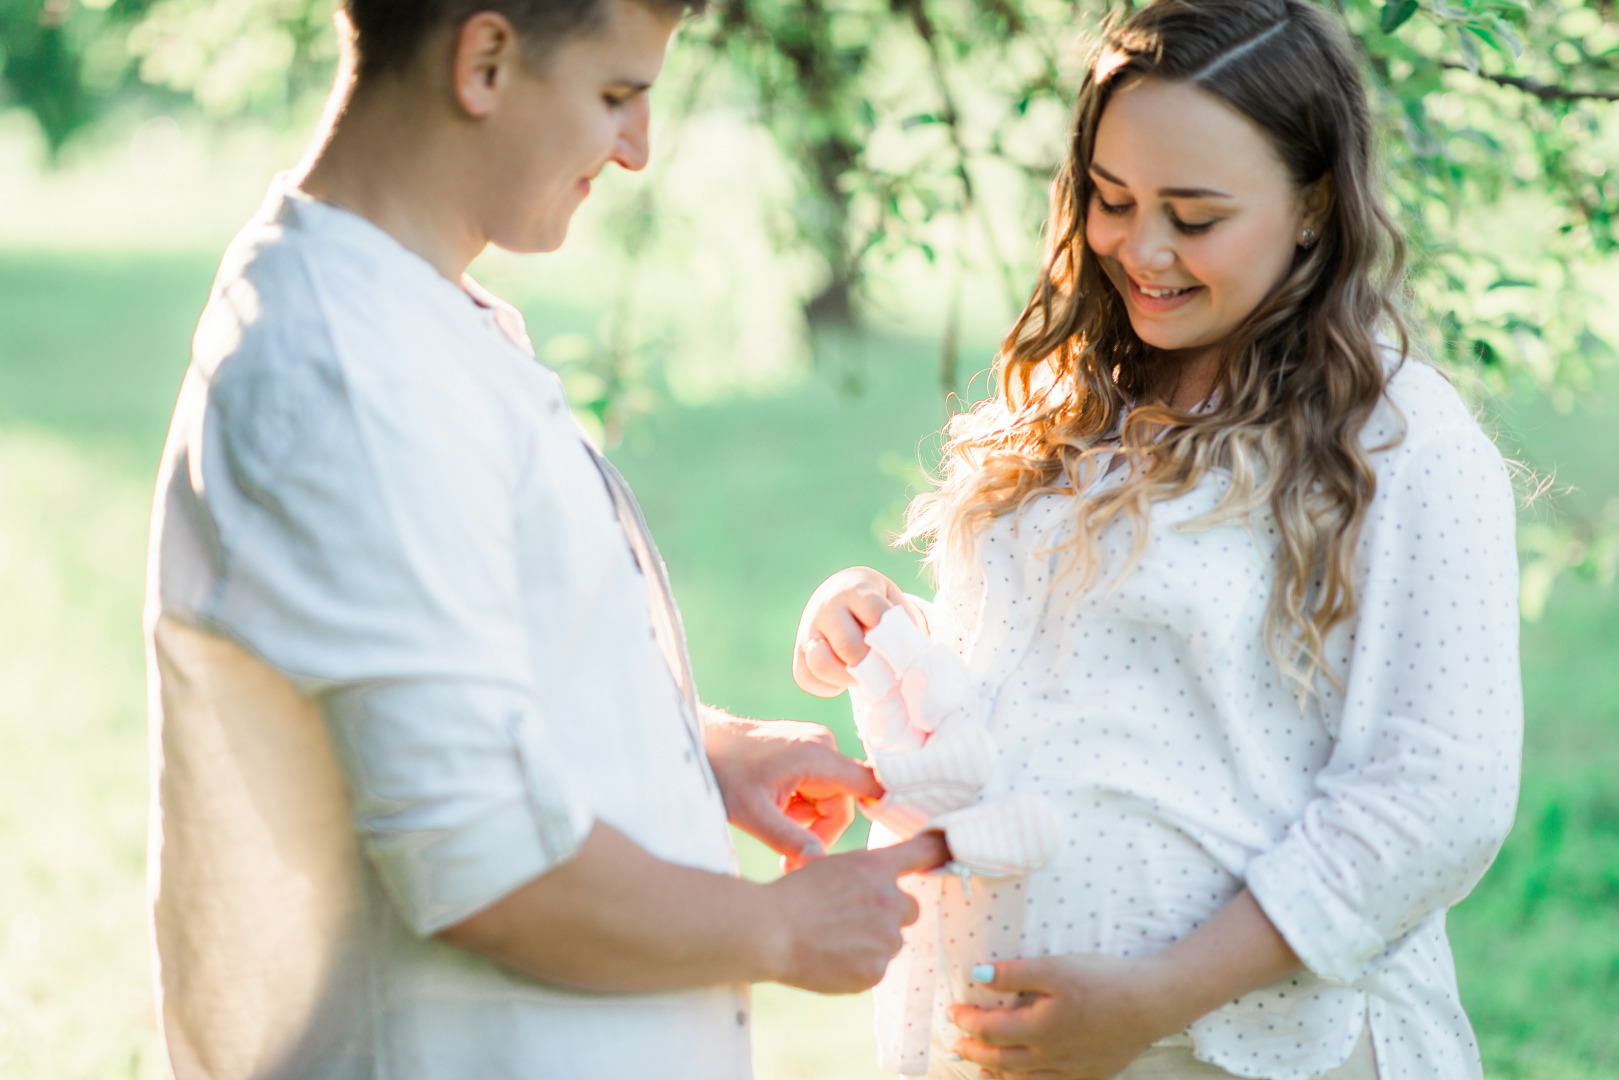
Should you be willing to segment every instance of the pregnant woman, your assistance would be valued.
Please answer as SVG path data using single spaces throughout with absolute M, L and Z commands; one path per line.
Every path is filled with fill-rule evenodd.
M 794 651 L 795 677 L 806 690 L 828 696 L 847 688 L 867 630 L 894 604 L 967 658 L 977 706 L 998 750 L 987 799 L 1030 793 L 1056 804 L 1065 835 L 1057 856 L 1027 877 L 962 881 L 938 875 L 914 886 L 924 913 L 878 997 L 884 1067 L 932 1076 L 1372 1078 L 1479 1077 L 1478 1048 L 1459 1001 L 1444 917 L 1488 867 L 1513 818 L 1521 743 L 1513 497 L 1503 461 L 1446 378 L 1414 353 L 1400 309 L 1401 237 L 1383 207 L 1367 104 L 1352 45 L 1327 13 L 1305 0 L 1155 0 L 1108 33 L 1081 87 L 1071 156 L 1054 186 L 1046 261 L 1030 302 L 999 350 L 995 396 L 951 422 L 941 485 L 912 504 L 909 538 L 926 540 L 940 595 L 927 605 L 865 567 L 834 574 L 810 599 Z

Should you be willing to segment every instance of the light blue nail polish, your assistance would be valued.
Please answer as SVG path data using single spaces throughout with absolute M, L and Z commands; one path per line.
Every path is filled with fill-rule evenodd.
M 990 983 L 994 981 L 995 975 L 995 966 L 992 964 L 980 964 L 973 967 L 971 975 L 975 981 L 983 983 Z
M 821 857 L 826 854 L 826 850 L 822 842 L 815 838 L 812 838 L 806 842 L 801 850 L 800 857 L 806 859 L 813 859 Z
M 951 1052 L 949 1055 L 949 1060 L 953 1062 L 959 1062 L 965 1059 L 959 1053 Z

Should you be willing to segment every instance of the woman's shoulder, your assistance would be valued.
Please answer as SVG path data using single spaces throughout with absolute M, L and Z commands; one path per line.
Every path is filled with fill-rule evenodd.
M 1362 429 L 1361 442 L 1382 472 L 1383 467 L 1438 440 L 1466 445 L 1471 448 L 1487 447 L 1492 455 L 1499 460 L 1494 444 L 1481 426 L 1474 411 L 1450 378 L 1433 363 L 1414 352 L 1402 355 L 1390 345 L 1386 353 L 1384 391 Z
M 1515 506 L 1512 479 L 1505 459 L 1454 382 L 1431 362 L 1416 355 L 1398 356 L 1392 349 L 1384 392 L 1362 432 L 1362 441 L 1376 475 L 1374 504 L 1386 508 L 1416 500 L 1413 505 L 1427 509 L 1481 500 L 1506 521 L 1512 518 Z

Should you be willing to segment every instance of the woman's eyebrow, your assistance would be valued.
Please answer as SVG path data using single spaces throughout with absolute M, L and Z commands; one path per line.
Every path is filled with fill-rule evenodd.
M 1185 188 L 1174 187 L 1158 189 L 1158 197 L 1173 198 L 1232 198 L 1230 194 L 1208 188 Z M 1092 162 L 1089 170 L 1105 180 L 1121 187 L 1128 187 L 1125 183 L 1099 164 Z

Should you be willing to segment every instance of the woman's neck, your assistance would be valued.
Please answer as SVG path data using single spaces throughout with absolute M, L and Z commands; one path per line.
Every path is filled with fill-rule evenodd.
M 1164 403 L 1174 409 L 1185 412 L 1193 411 L 1203 404 L 1213 392 L 1220 369 L 1220 355 L 1217 349 L 1210 347 L 1173 356 L 1173 380 L 1168 387 Z

